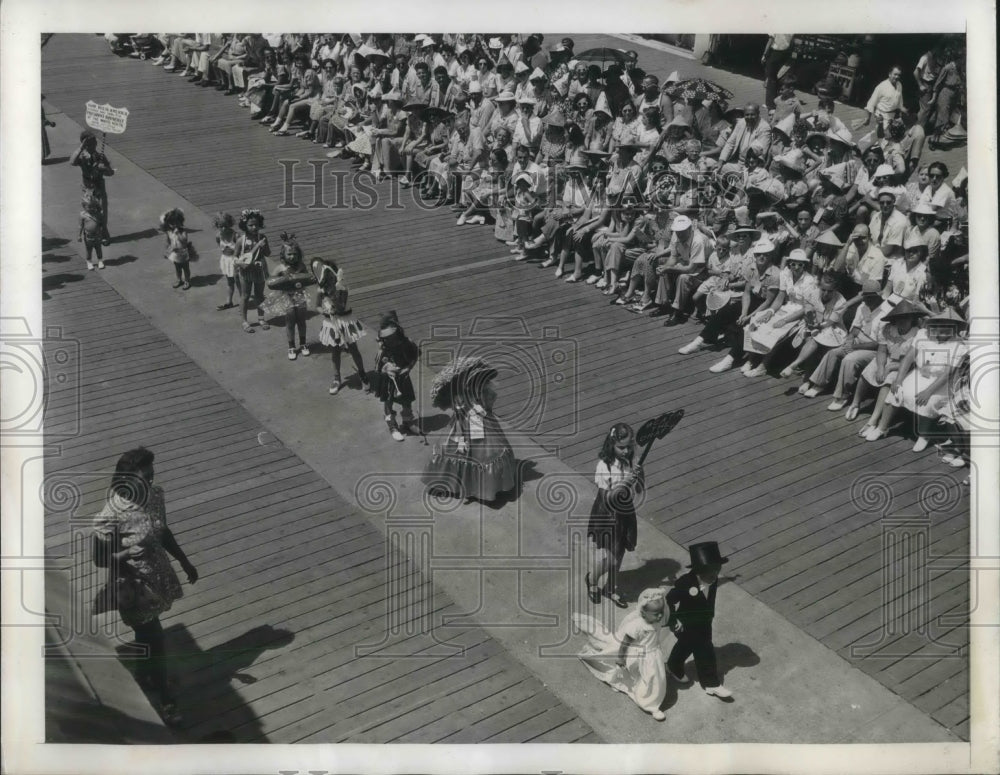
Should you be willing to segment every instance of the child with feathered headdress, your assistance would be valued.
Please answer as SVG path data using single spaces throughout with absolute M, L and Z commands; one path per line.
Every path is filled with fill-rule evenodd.
M 316 301 L 317 308 L 324 317 L 319 337 L 322 344 L 331 347 L 334 379 L 329 388 L 330 395 L 336 395 L 344 385 L 341 379 L 341 354 L 345 349 L 350 355 L 355 365 L 361 386 L 370 391 L 371 387 L 357 341 L 367 333 L 362 322 L 351 315 L 351 310 L 348 306 L 348 289 L 344 271 L 332 259 L 313 258 L 311 268 L 319 286 Z

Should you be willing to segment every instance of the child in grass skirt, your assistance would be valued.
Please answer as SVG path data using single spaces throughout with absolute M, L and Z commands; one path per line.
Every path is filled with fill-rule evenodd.
M 319 287 L 316 300 L 317 308 L 324 316 L 319 338 L 322 344 L 332 348 L 332 359 L 334 370 L 334 379 L 329 389 L 330 395 L 336 395 L 343 386 L 341 379 L 341 353 L 345 350 L 350 354 L 356 368 L 361 385 L 370 392 L 371 387 L 357 343 L 367 332 L 362 322 L 351 315 L 351 309 L 347 306 L 348 290 L 343 271 L 331 260 L 317 259 L 312 260 L 311 268 Z
M 268 287 L 263 304 L 264 310 L 268 317 L 283 315 L 285 320 L 289 360 L 296 360 L 298 353 L 307 356 L 311 353 L 306 342 L 306 324 L 307 302 L 304 286 L 312 284 L 313 278 L 305 266 L 302 251 L 293 234 L 282 232 L 280 236 L 282 241 L 282 245 L 279 256 L 279 264 L 268 283 Z M 296 329 L 298 332 L 300 347 L 296 348 L 295 343 Z
M 450 409 L 453 413 L 453 420 L 445 444 L 436 447 L 423 477 L 427 485 L 470 499 L 474 498 L 487 503 L 495 500 L 500 493 L 513 489 L 516 482 L 514 453 L 492 409 L 497 395 L 491 384 L 498 372 L 479 357 L 459 357 L 445 367 L 436 378 L 431 389 L 431 401 L 438 409 Z

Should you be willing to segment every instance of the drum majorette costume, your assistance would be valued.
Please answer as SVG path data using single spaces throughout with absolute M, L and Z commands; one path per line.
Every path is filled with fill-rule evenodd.
M 366 335 L 366 329 L 361 321 L 352 316 L 348 303 L 348 289 L 343 270 L 334 263 L 315 258 L 310 265 L 319 287 L 317 295 L 316 306 L 324 318 L 319 337 L 321 343 L 331 348 L 335 376 L 328 392 L 334 396 L 341 388 L 341 353 L 344 349 L 352 355 L 361 385 L 366 388 L 370 388 L 362 357 L 357 346 L 358 340 Z
M 436 377 L 431 388 L 431 400 L 434 407 L 453 411 L 453 420 L 445 444 L 436 446 L 424 475 L 424 481 L 428 486 L 448 491 L 457 496 L 491 502 L 501 493 L 513 489 L 516 481 L 514 453 L 493 412 L 493 405 L 496 395 L 490 383 L 497 375 L 497 371 L 479 357 L 460 357 L 448 364 Z
M 389 431 L 395 441 L 404 441 L 404 433 L 411 432 L 414 421 L 412 406 L 415 396 L 410 372 L 419 359 L 419 347 L 406 337 L 394 310 L 381 318 L 378 335 L 380 350 L 376 362 L 376 373 L 373 380 L 373 390 L 382 402 Z M 402 425 L 397 424 L 394 407 L 395 402 L 400 404 Z

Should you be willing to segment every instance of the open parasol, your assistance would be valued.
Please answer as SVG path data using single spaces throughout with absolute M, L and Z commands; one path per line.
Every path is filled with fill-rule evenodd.
M 733 98 L 732 92 L 713 82 L 702 78 L 688 78 L 671 85 L 667 85 L 664 90 L 672 99 L 693 100 L 703 101 L 708 100 L 722 103 L 727 102 Z
M 617 49 L 603 47 L 597 48 L 589 49 L 579 54 L 574 54 L 573 58 L 579 62 L 590 62 L 600 64 L 602 70 L 606 69 L 606 64 L 623 64 L 628 61 L 628 57 L 624 51 Z

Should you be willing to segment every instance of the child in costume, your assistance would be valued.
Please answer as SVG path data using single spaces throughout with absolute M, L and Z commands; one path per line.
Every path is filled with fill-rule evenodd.
M 468 499 L 474 498 L 486 503 L 494 501 L 500 493 L 510 490 L 515 486 L 515 460 L 513 451 L 492 410 L 496 395 L 492 383 L 498 372 L 479 357 L 459 357 L 446 366 L 437 376 L 431 388 L 431 400 L 434 407 L 453 411 L 453 419 L 445 444 L 436 447 L 424 475 L 425 483 L 433 487 L 443 488 Z
M 643 590 L 638 599 L 638 608 L 625 616 L 615 632 L 609 632 L 602 623 L 590 615 L 573 614 L 575 625 L 589 636 L 587 644 L 580 654 L 580 658 L 593 675 L 616 690 L 625 693 L 644 711 L 651 714 L 654 720 L 663 721 L 666 716 L 660 708 L 666 696 L 667 681 L 663 655 L 659 642 L 666 607 L 665 598 L 667 590 L 661 587 Z
M 270 329 L 260 305 L 264 300 L 264 289 L 268 273 L 266 257 L 270 255 L 269 241 L 263 232 L 264 218 L 260 211 L 253 209 L 244 209 L 241 213 L 238 226 L 242 233 L 237 240 L 235 264 L 237 282 L 241 295 L 242 328 L 246 333 L 255 333 L 247 320 L 247 313 L 251 299 L 257 303 L 257 317 L 262 330 Z
M 311 268 L 319 287 L 316 302 L 317 309 L 323 314 L 324 318 L 319 337 L 321 343 L 332 348 L 332 361 L 334 369 L 334 379 L 329 388 L 330 395 L 336 395 L 343 386 L 341 379 L 341 353 L 345 350 L 350 354 L 356 368 L 361 385 L 369 392 L 371 387 L 357 343 L 367 332 L 362 322 L 351 315 L 351 309 L 347 306 L 348 290 L 343 271 L 335 262 L 316 258 L 311 263 Z
M 78 241 L 83 241 L 86 251 L 87 270 L 94 270 L 93 256 L 96 252 L 98 269 L 104 269 L 105 265 L 103 261 L 101 216 L 100 212 L 101 204 L 97 198 L 85 192 L 82 202 L 82 210 L 80 214 L 80 227 Z
M 282 232 L 280 236 L 282 244 L 279 256 L 279 264 L 268 283 L 268 289 L 263 306 L 268 316 L 284 315 L 286 334 L 288 344 L 288 360 L 296 360 L 298 353 L 307 356 L 311 353 L 306 342 L 306 324 L 307 302 L 304 287 L 312 283 L 313 278 L 305 266 L 303 254 L 294 234 Z M 295 347 L 297 329 L 300 347 Z
M 716 655 L 712 641 L 712 623 L 714 616 L 718 577 L 723 564 L 728 563 L 728 558 L 722 557 L 717 542 L 696 543 L 689 547 L 690 571 L 680 576 L 666 595 L 666 601 L 671 611 L 667 624 L 678 639 L 667 660 L 666 668 L 673 677 L 684 684 L 688 681 L 684 668 L 687 658 L 693 654 L 700 684 L 707 694 L 724 699 L 730 698 L 732 693 L 722 686 L 718 676 Z
M 419 359 L 419 347 L 406 337 L 395 311 L 391 311 L 381 318 L 378 336 L 380 350 L 375 363 L 376 373 L 375 392 L 383 404 L 385 418 L 391 437 L 397 441 L 403 441 L 406 433 L 411 432 L 414 421 L 412 406 L 415 395 L 410 373 Z M 398 402 L 401 408 L 402 425 L 397 424 L 394 406 Z
M 591 510 L 588 528 L 588 536 L 594 545 L 594 564 L 585 576 L 590 602 L 598 603 L 602 594 L 610 599 L 620 608 L 627 608 L 627 603 L 616 590 L 617 578 L 625 552 L 636 548 L 637 530 L 634 496 L 644 488 L 642 467 L 634 466 L 635 434 L 627 423 L 617 423 L 611 427 L 600 452 L 595 477 L 598 493 Z M 602 588 L 599 582 L 606 573 L 608 579 Z
M 234 308 L 233 298 L 236 285 L 236 270 L 235 265 L 237 234 L 234 228 L 235 221 L 232 215 L 227 213 L 218 213 L 213 220 L 213 224 L 216 229 L 216 241 L 220 249 L 220 270 L 226 281 L 228 294 L 226 303 L 217 306 L 218 311 Z
M 161 230 L 165 231 L 166 241 L 166 250 L 165 257 L 173 263 L 177 279 L 174 288 L 181 287 L 185 290 L 190 289 L 190 262 L 197 260 L 198 255 L 194 247 L 189 241 L 184 223 L 184 214 L 180 209 L 175 208 L 162 214 L 159 221 Z

